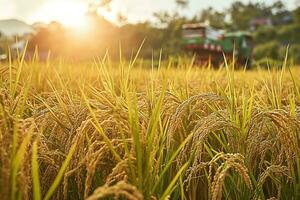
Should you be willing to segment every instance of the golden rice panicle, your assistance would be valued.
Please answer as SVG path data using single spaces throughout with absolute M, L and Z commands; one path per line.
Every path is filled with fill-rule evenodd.
M 128 182 L 128 175 L 127 175 L 130 164 L 129 162 L 131 162 L 131 167 L 135 167 L 133 166 L 133 162 L 135 162 L 135 158 L 127 158 L 117 163 L 117 164 L 112 170 L 112 172 L 107 176 L 106 183 L 108 185 L 112 185 L 118 182 L 123 181 Z
M 87 197 L 90 191 L 90 189 L 92 185 L 92 181 L 94 178 L 95 172 L 97 168 L 100 168 L 104 169 L 100 172 L 103 179 L 106 180 L 106 179 L 109 175 L 117 163 L 117 162 L 113 157 L 109 149 L 105 143 L 103 142 L 94 142 L 90 147 L 87 153 L 85 164 L 87 175 L 86 173 L 85 183 L 85 187 L 84 191 L 85 197 Z M 118 144 L 115 142 L 113 142 L 113 144 Z
M 277 165 L 273 165 L 269 166 L 260 174 L 258 178 L 257 185 L 255 193 L 256 194 L 254 199 L 259 199 L 259 197 L 257 197 L 257 194 L 262 191 L 265 183 L 267 184 L 266 182 L 269 177 L 271 181 L 273 177 L 276 177 L 277 181 L 275 182 L 274 182 L 277 188 L 277 197 L 272 197 L 269 199 L 281 199 L 281 188 L 280 184 L 285 181 L 286 182 L 291 182 L 292 178 L 290 174 L 289 175 L 289 171 L 288 167 L 284 166 Z
M 112 196 L 116 199 L 118 199 L 122 197 L 127 199 L 130 200 L 142 200 L 144 199 L 142 193 L 139 191 L 138 191 L 136 187 L 124 181 L 121 181 L 112 186 L 105 185 L 98 188 L 94 191 L 92 195 L 87 198 L 86 200 L 95 200 L 102 199 L 108 197 L 112 197 Z
M 215 132 L 222 131 L 227 135 L 228 139 L 229 146 L 233 147 L 236 145 L 232 135 L 239 132 L 239 131 L 231 122 L 227 120 L 224 116 L 226 116 L 226 112 L 222 115 L 219 113 L 213 113 L 199 120 L 195 126 L 192 132 L 192 137 L 182 150 L 179 155 L 177 161 L 178 159 L 179 166 L 185 162 L 189 159 L 190 152 L 194 152 L 194 156 L 192 164 L 192 168 L 196 168 L 196 166 L 202 162 L 206 162 L 203 159 L 203 155 L 205 154 L 204 149 L 204 144 L 208 138 L 210 134 Z
M 183 102 L 177 107 L 175 112 L 171 118 L 170 126 L 168 132 L 168 139 L 167 143 L 169 148 L 170 147 L 173 140 L 177 141 L 179 137 L 180 138 L 182 142 L 187 135 L 188 134 L 182 135 L 183 134 L 181 133 L 186 132 L 184 123 L 186 122 L 191 129 L 193 129 L 193 128 L 199 119 L 199 117 L 204 117 L 212 113 L 210 106 L 213 107 L 218 107 L 223 102 L 223 98 L 217 95 L 212 93 L 207 93 L 209 94 L 202 94 L 193 96 L 189 98 Z
M 225 179 L 229 172 L 229 170 L 232 170 L 236 172 L 243 180 L 247 187 L 250 191 L 254 189 L 253 188 L 251 180 L 249 176 L 249 172 L 244 163 L 244 157 L 240 154 L 230 154 L 218 153 L 209 163 L 209 175 L 208 177 L 210 181 L 213 180 L 210 184 L 211 198 L 214 200 L 220 200 L 222 197 L 222 190 Z M 218 167 L 215 172 L 213 177 L 212 173 L 214 166 Z M 220 161 L 222 161 L 220 165 L 216 164 Z
M 247 140 L 247 156 L 249 160 L 251 167 L 255 170 L 261 169 L 264 162 L 267 161 L 271 162 L 276 165 L 284 165 L 288 166 L 289 170 L 292 171 L 294 166 L 295 162 L 296 155 L 299 155 L 299 146 L 297 136 L 297 131 L 299 131 L 299 122 L 289 115 L 286 111 L 282 110 L 274 110 L 272 111 L 259 112 L 252 118 Z M 266 154 L 269 152 L 271 154 Z

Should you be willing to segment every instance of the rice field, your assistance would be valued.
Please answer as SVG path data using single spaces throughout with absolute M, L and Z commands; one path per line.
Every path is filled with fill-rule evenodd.
M 280 68 L 265 69 L 257 68 L 250 70 L 234 69 L 234 63 L 226 63 L 217 69 L 207 66 L 193 66 L 193 61 L 186 59 L 146 62 L 135 58 L 130 61 L 112 62 L 108 56 L 100 57 L 89 63 L 74 63 L 61 60 L 42 62 L 37 60 L 25 61 L 21 55 L 17 60 L 0 64 L 0 191 L 1 199 L 46 199 L 85 199 L 89 200 L 104 199 L 154 200 L 243 199 L 259 200 L 270 199 L 300 199 L 300 90 L 300 69 L 284 61 Z

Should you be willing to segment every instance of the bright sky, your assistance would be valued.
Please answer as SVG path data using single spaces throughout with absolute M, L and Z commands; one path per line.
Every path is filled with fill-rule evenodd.
M 48 22 L 56 20 L 66 24 L 71 24 L 76 21 L 75 19 L 82 17 L 87 9 L 87 3 L 91 0 L 0 0 L 0 19 L 17 18 L 25 21 L 29 23 L 32 23 L 37 21 Z M 176 7 L 174 1 L 176 0 L 113 0 L 111 7 L 111 11 L 105 13 L 106 18 L 113 20 L 115 15 L 120 12 L 128 18 L 128 21 L 133 22 L 142 21 L 152 18 L 154 12 L 165 10 L 171 10 Z M 190 0 L 189 8 L 182 12 L 187 16 L 191 16 L 204 8 L 211 6 L 217 9 L 221 10 L 229 7 L 234 0 Z M 289 9 L 294 9 L 296 0 L 282 0 Z M 276 0 L 252 0 L 252 2 L 260 2 L 271 3 Z M 241 0 L 244 2 L 249 2 L 249 0 Z

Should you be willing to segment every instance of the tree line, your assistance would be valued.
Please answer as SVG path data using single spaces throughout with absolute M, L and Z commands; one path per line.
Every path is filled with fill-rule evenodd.
M 118 25 L 111 23 L 97 13 L 96 9 L 90 9 L 87 15 L 90 25 L 88 30 L 81 30 L 81 32 L 65 28 L 61 24 L 54 22 L 45 27 L 41 27 L 37 28 L 37 33 L 30 38 L 28 47 L 31 52 L 37 47 L 41 53 L 51 51 L 51 55 L 62 55 L 77 59 L 85 59 L 93 56 L 105 54 L 107 50 L 111 57 L 117 58 L 121 50 L 123 57 L 130 58 L 138 50 L 141 43 L 145 40 L 142 49 L 140 53 L 142 58 L 150 58 L 159 53 L 161 49 L 164 57 L 186 54 L 181 44 L 181 28 L 184 23 L 204 22 L 209 23 L 212 27 L 229 31 L 250 31 L 253 35 L 253 39 L 254 47 L 253 56 L 257 61 L 266 58 L 280 60 L 285 55 L 286 47 L 290 44 L 290 55 L 296 62 L 300 63 L 300 8 L 299 6 L 292 10 L 288 10 L 281 1 L 277 1 L 270 5 L 263 3 L 244 3 L 240 1 L 236 1 L 221 12 L 210 7 L 201 11 L 191 18 L 184 17 L 180 11 L 188 8 L 188 1 L 184 0 L 176 0 L 177 8 L 173 11 L 162 11 L 154 13 L 155 21 L 147 21 L 134 24 L 127 23 L 126 16 L 120 14 L 118 17 L 119 21 Z M 105 7 L 111 2 L 107 1 Z

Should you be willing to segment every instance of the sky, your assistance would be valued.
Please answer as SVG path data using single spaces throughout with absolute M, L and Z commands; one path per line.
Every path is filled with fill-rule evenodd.
M 87 5 L 90 0 L 0 0 L 0 19 L 5 19 L 14 18 L 19 19 L 31 24 L 32 23 L 40 21 L 46 23 L 54 20 L 61 21 L 68 23 L 75 19 L 79 16 L 84 14 L 87 9 Z M 175 0 L 113 0 L 112 2 L 110 11 L 102 11 L 102 13 L 108 20 L 114 21 L 115 19 L 116 13 L 121 13 L 126 16 L 129 22 L 137 22 L 152 19 L 154 12 L 176 9 Z M 229 7 L 231 3 L 236 0 L 190 0 L 189 7 L 183 11 L 181 13 L 187 16 L 191 16 L 210 6 L 216 9 L 221 10 Z M 296 0 L 282 0 L 288 9 L 294 9 Z M 271 4 L 275 0 L 253 0 L 250 2 L 264 2 L 267 4 Z M 247 3 L 250 0 L 240 0 Z

